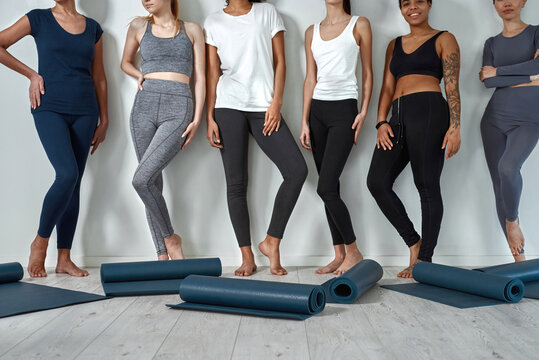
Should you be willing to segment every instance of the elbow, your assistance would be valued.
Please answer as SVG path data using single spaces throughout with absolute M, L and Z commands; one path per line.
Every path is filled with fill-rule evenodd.
M 488 78 L 490 79 L 485 79 L 483 82 L 485 87 L 488 88 L 494 88 L 496 87 L 496 83 L 492 80 L 494 79 Z

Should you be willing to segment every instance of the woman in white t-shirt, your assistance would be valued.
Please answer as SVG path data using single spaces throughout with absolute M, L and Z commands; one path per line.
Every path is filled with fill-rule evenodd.
M 372 56 L 372 32 L 367 18 L 351 15 L 350 0 L 326 0 L 327 15 L 322 22 L 310 26 L 305 33 L 305 45 L 307 69 L 304 87 L 304 99 L 302 123 L 302 129 L 300 138 L 302 146 L 308 150 L 312 150 L 319 176 L 317 191 L 324 203 L 326 215 L 333 241 L 335 260 L 315 272 L 320 274 L 333 273 L 340 275 L 362 260 L 363 256 L 358 249 L 350 215 L 346 205 L 340 195 L 339 179 L 354 144 L 357 144 L 357 139 L 366 117 L 373 87 Z M 362 99 L 361 110 L 358 114 L 358 88 L 356 71 L 359 55 L 362 63 Z
M 251 246 L 249 216 L 246 196 L 248 173 L 248 142 L 250 133 L 263 151 L 278 168 L 284 179 L 276 196 L 272 217 L 265 240 L 259 244 L 260 251 L 270 259 L 270 272 L 276 275 L 287 275 L 286 270 L 280 266 L 279 246 L 286 226 L 307 175 L 307 167 L 302 155 L 280 113 L 285 83 L 284 26 L 283 21 L 273 5 L 249 0 L 229 0 L 226 7 L 211 15 L 206 19 L 204 27 L 206 35 L 207 53 L 207 107 L 208 139 L 212 147 L 220 148 L 226 177 L 228 206 L 232 223 L 242 254 L 243 265 L 234 272 L 239 276 L 250 276 L 257 270 Z

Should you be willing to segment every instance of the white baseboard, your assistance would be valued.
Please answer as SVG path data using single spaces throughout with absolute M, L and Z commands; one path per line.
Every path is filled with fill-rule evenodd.
M 512 256 L 501 255 L 479 256 L 447 256 L 443 255 L 434 257 L 434 262 L 453 266 L 467 266 L 478 267 L 495 265 L 513 262 Z M 157 260 L 153 257 L 106 257 L 84 256 L 74 256 L 73 261 L 79 265 L 85 267 L 99 267 L 102 263 L 123 262 L 144 261 Z M 325 265 L 333 259 L 331 256 L 283 256 L 281 260 L 283 266 L 321 266 Z M 408 256 L 388 256 L 381 255 L 367 258 L 375 260 L 383 266 L 406 266 L 409 260 Z M 12 257 L 0 256 L 0 263 L 15 262 L 19 262 L 26 267 L 28 260 L 28 256 Z M 241 257 L 220 257 L 223 266 L 238 266 L 241 261 Z M 257 256 L 256 260 L 258 265 L 265 266 L 269 265 L 267 258 L 261 256 Z M 46 267 L 54 267 L 56 264 L 56 259 L 50 256 L 46 261 Z M 527 254 L 527 258 L 531 259 L 539 257 L 539 255 L 531 255 Z

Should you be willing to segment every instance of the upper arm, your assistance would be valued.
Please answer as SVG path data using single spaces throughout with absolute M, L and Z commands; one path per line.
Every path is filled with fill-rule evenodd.
M 214 74 L 219 77 L 221 71 L 220 68 L 221 64 L 217 49 L 218 48 L 214 46 L 207 43 L 206 44 L 206 64 L 207 74 L 208 76 Z
M 103 40 L 101 36 L 94 46 L 94 58 L 92 64 L 92 77 L 103 77 L 105 76 L 103 59 Z
M 272 38 L 286 30 L 286 28 L 282 19 L 282 18 L 276 9 L 273 5 L 265 4 L 268 8 L 269 14 L 268 13 L 269 20 L 269 24 Z
M 144 28 L 146 21 L 142 18 L 135 18 L 131 23 L 128 30 L 122 58 L 122 62 L 134 62 L 134 60 L 140 44 L 141 34 Z
M 443 70 L 444 82 L 446 86 L 453 85 L 457 85 L 459 80 L 460 64 L 460 50 L 456 38 L 450 33 L 445 33 L 439 36 L 439 40 L 441 48 L 441 55 Z
M 190 38 L 193 45 L 194 63 L 195 78 L 200 78 L 204 75 L 205 63 L 205 41 L 203 31 L 199 24 L 193 23 L 185 23 L 185 27 L 187 34 Z
M 493 55 L 491 47 L 491 40 L 490 38 L 485 42 L 483 52 L 483 60 L 482 65 L 485 66 L 494 66 L 493 63 L 494 65 Z
M 11 26 L 0 32 L 0 46 L 6 49 L 24 37 L 32 34 L 32 31 L 29 19 L 27 15 L 23 15 L 16 23 Z
M 312 42 L 314 29 L 314 25 L 312 25 L 305 31 L 305 42 L 306 64 L 306 78 L 316 81 L 317 77 L 317 67 L 316 62 L 313 55 L 311 46 Z
M 273 57 L 274 63 L 275 65 L 279 63 L 285 64 L 285 51 L 284 32 L 280 30 L 272 39 Z
M 365 17 L 360 17 L 356 24 L 354 34 L 357 30 L 359 36 L 357 39 L 360 46 L 360 51 L 362 66 L 363 71 L 368 70 L 372 71 L 372 32 L 369 20 Z
M 382 92 L 386 92 L 388 91 L 392 93 L 395 91 L 396 80 L 393 74 L 390 70 L 390 65 L 392 58 L 393 53 L 395 44 L 395 38 L 389 44 L 386 51 L 384 71 L 384 77 L 382 89 Z

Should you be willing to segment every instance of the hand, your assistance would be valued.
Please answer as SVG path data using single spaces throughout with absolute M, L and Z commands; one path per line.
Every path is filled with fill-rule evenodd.
M 534 54 L 534 58 L 535 60 L 538 56 L 539 58 L 539 49 L 537 49 L 535 55 Z
M 352 129 L 355 129 L 354 144 L 357 145 L 357 139 L 361 131 L 366 117 L 366 113 L 359 113 L 356 117 L 352 126 Z
M 534 75 L 530 76 L 530 81 L 532 81 L 539 80 L 539 73 L 538 75 Z
M 482 81 L 484 81 L 486 79 L 494 77 L 497 75 L 497 70 L 495 67 L 491 66 L 483 66 L 479 74 L 481 82 Z
M 30 78 L 29 96 L 32 109 L 36 110 L 35 109 L 41 105 L 41 96 L 45 94 L 44 83 L 42 76 L 36 73 L 35 75 Z
M 143 90 L 142 82 L 143 83 L 145 79 L 143 76 L 143 75 L 140 75 L 137 80 L 138 89 L 141 90 Z
M 188 126 L 186 130 L 182 135 L 182 139 L 183 138 L 186 136 L 188 136 L 186 141 L 184 143 L 181 148 L 182 150 L 191 142 L 195 135 L 199 125 L 199 123 L 192 121 Z
M 379 127 L 377 134 L 377 147 L 379 150 L 381 146 L 384 150 L 390 149 L 388 150 L 391 150 L 393 146 L 392 140 L 391 142 L 390 136 L 392 139 L 394 136 L 393 130 L 389 124 L 384 124 Z
M 108 122 L 101 122 L 97 127 L 94 133 L 94 135 L 91 144 L 92 148 L 91 153 L 92 156 L 101 143 L 105 140 L 108 127 Z
M 219 128 L 216 122 L 212 119 L 208 119 L 207 138 L 211 146 L 217 148 L 222 149 L 224 145 L 221 145 L 221 141 L 219 133 Z
M 445 155 L 446 159 L 448 159 L 455 155 L 459 150 L 461 142 L 460 131 L 451 128 L 446 132 L 441 149 L 445 149 Z
M 310 151 L 312 150 L 311 146 L 310 135 L 310 130 L 308 126 L 304 125 L 303 125 L 301 130 L 300 139 L 301 146 Z
M 270 136 L 275 130 L 275 132 L 279 130 L 281 121 L 280 106 L 275 102 L 273 102 L 266 112 L 265 116 L 264 127 L 262 131 L 265 136 Z

